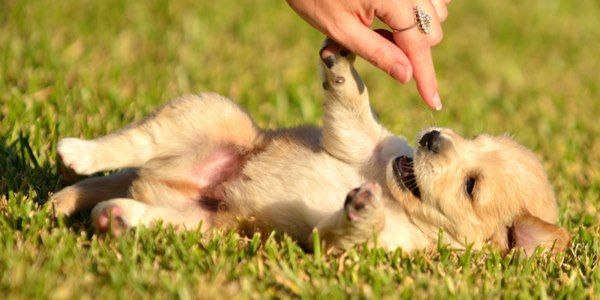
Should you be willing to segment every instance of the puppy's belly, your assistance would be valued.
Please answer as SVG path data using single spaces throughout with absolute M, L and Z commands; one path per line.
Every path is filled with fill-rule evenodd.
M 191 203 L 197 203 L 206 210 L 215 212 L 224 205 L 223 184 L 230 180 L 241 172 L 247 155 L 243 150 L 225 146 L 207 150 L 202 153 L 191 152 L 186 154 L 155 159 L 143 166 L 139 172 L 140 178 L 134 182 L 130 191 L 130 196 L 139 201 L 178 208 L 187 207 Z
M 320 222 L 343 208 L 343 203 L 348 192 L 361 184 L 364 180 L 353 167 L 331 157 L 323 152 L 314 152 L 303 149 L 293 151 L 273 154 L 267 153 L 256 157 L 248 161 L 237 180 L 229 183 L 226 190 L 227 200 L 227 206 L 236 213 L 247 217 L 251 216 L 259 219 L 279 231 L 287 233 L 300 240 L 307 237 Z
M 218 184 L 235 175 L 243 167 L 244 155 L 232 148 L 228 147 L 222 147 L 212 153 L 194 166 L 192 173 L 192 178 L 195 178 L 195 182 L 199 189 L 204 189 Z

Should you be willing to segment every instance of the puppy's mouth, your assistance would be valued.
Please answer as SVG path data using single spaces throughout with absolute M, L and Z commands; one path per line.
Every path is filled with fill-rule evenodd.
M 409 157 L 405 156 L 400 156 L 394 159 L 392 166 L 397 183 L 407 189 L 416 197 L 420 199 L 420 191 L 416 179 L 414 172 L 414 167 L 413 159 Z

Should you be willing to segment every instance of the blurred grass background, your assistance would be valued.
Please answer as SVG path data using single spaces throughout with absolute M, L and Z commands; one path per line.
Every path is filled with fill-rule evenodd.
M 599 246 L 600 164 L 599 86 L 600 54 L 600 3 L 594 0 L 470 1 L 452 1 L 449 18 L 444 24 L 445 39 L 433 50 L 444 108 L 441 112 L 432 112 L 422 104 L 412 83 L 402 87 L 380 71 L 361 60 L 356 66 L 368 85 L 373 106 L 383 124 L 410 139 L 425 126 L 448 126 L 467 136 L 483 132 L 508 133 L 539 154 L 555 186 L 561 209 L 561 222 L 574 236 L 573 248 L 559 258 L 500 256 L 496 253 L 453 252 L 441 247 L 437 252 L 412 255 L 357 248 L 338 258 L 304 253 L 290 241 L 246 242 L 227 234 L 200 244 L 198 232 L 177 234 L 167 230 L 139 230 L 119 240 L 97 238 L 90 233 L 84 216 L 79 227 L 50 220 L 48 212 L 36 207 L 61 186 L 56 164 L 54 145 L 60 137 L 73 136 L 89 138 L 101 135 L 140 119 L 162 103 L 181 94 L 214 91 L 229 96 L 246 107 L 262 127 L 278 127 L 320 122 L 321 96 L 317 53 L 323 38 L 280 0 L 194 1 L 0 0 L 0 294 L 8 298 L 224 298 L 234 295 L 240 298 L 330 298 L 514 298 L 597 298 L 600 294 Z

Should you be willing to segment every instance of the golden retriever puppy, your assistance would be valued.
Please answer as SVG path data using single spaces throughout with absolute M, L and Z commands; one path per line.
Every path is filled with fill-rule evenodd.
M 477 249 L 488 242 L 504 251 L 518 246 L 531 254 L 538 245 L 558 252 L 569 246 L 569 233 L 557 225 L 557 206 L 552 190 L 541 165 L 532 153 L 509 138 L 481 135 L 473 139 L 465 139 L 448 129 L 432 128 L 425 130 L 416 140 L 416 150 L 412 149 L 404 138 L 394 135 L 376 122 L 371 111 L 366 87 L 353 66 L 354 56 L 328 39 L 321 53 L 324 96 L 323 128 L 304 127 L 276 130 L 259 129 L 247 114 L 230 100 L 215 94 L 205 94 L 182 97 L 167 104 L 145 120 L 109 135 L 91 140 L 66 138 L 59 141 L 57 150 L 64 165 L 79 174 L 89 175 L 103 170 L 124 169 L 108 176 L 88 178 L 53 195 L 49 202 L 58 214 L 67 215 L 83 209 L 92 209 L 92 219 L 98 231 L 119 234 L 138 225 L 151 226 L 159 221 L 181 228 L 196 228 L 200 223 L 204 231 L 216 228 L 255 230 L 273 230 L 290 235 L 306 248 L 311 248 L 312 233 L 316 230 L 328 249 L 342 250 L 358 243 L 373 243 L 376 236 L 378 245 L 390 249 L 400 247 L 406 251 L 435 247 L 441 230 L 443 242 L 462 249 L 471 243 Z

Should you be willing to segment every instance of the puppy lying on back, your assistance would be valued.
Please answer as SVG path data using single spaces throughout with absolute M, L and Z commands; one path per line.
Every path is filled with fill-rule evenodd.
M 151 226 L 159 220 L 181 228 L 196 228 L 201 222 L 203 230 L 244 225 L 257 230 L 274 230 L 288 234 L 309 249 L 314 228 L 328 248 L 342 250 L 358 243 L 370 242 L 376 235 L 378 245 L 391 249 L 401 247 L 406 251 L 434 247 L 437 243 L 439 230 L 443 230 L 443 242 L 460 249 L 471 243 L 477 249 L 488 242 L 505 252 L 517 246 L 531 254 L 537 245 L 558 252 L 569 246 L 569 232 L 555 224 L 558 216 L 555 198 L 542 166 L 532 153 L 506 136 L 481 135 L 473 139 L 466 139 L 446 128 L 429 128 L 417 137 L 414 151 L 404 138 L 393 135 L 374 120 L 369 104 L 367 89 L 353 66 L 354 55 L 328 40 L 321 52 L 325 94 L 323 128 L 305 127 L 276 130 L 259 130 L 245 112 L 230 100 L 215 94 L 203 94 L 179 98 L 166 105 L 145 120 L 109 135 L 91 140 L 64 138 L 57 145 L 63 164 L 79 174 L 89 175 L 104 170 L 125 169 L 109 176 L 86 179 L 53 195 L 50 202 L 58 214 L 68 215 L 80 210 L 93 208 L 91 216 L 98 231 L 119 234 L 134 226 Z

